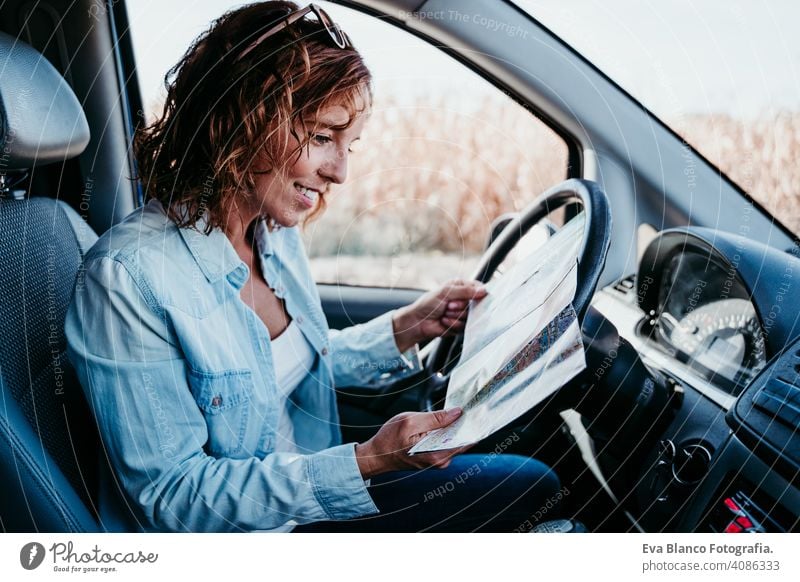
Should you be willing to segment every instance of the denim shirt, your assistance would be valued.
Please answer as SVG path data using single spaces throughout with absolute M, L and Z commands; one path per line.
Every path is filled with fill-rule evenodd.
M 276 433 L 280 410 L 268 329 L 239 294 L 250 273 L 221 229 L 204 235 L 202 222 L 194 229 L 176 227 L 158 201 L 151 201 L 104 234 L 87 255 L 66 318 L 68 353 L 97 421 L 107 460 L 114 470 L 101 476 L 100 511 L 104 529 L 152 531 L 242 531 L 270 529 L 293 523 L 349 519 L 378 512 L 357 466 L 354 443 L 342 444 L 334 386 L 378 386 L 415 372 L 420 364 L 397 351 L 390 313 L 341 331 L 329 330 L 297 227 L 269 231 L 262 220 L 255 233 L 263 275 L 313 348 L 315 360 L 288 403 L 298 453 L 273 452 L 282 435 Z

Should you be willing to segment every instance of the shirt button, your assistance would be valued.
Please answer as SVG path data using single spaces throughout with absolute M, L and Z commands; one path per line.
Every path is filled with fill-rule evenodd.
M 212 407 L 220 407 L 222 403 L 223 400 L 221 395 L 218 395 L 214 396 L 211 402 Z
M 328 354 L 328 350 L 327 347 L 323 347 L 322 352 L 321 352 L 323 356 L 327 355 Z
M 282 286 L 278 286 L 276 290 L 277 290 L 278 293 L 283 294 L 285 290 L 285 288 L 281 285 Z
M 296 320 L 298 324 L 302 324 L 303 322 L 304 321 L 302 316 L 298 316 L 296 319 Z

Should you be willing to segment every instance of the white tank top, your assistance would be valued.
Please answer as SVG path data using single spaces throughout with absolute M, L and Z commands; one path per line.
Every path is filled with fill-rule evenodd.
M 293 320 L 286 329 L 276 338 L 271 341 L 272 356 L 280 401 L 278 405 L 280 412 L 275 446 L 274 450 L 282 452 L 298 452 L 295 443 L 293 426 L 289 412 L 290 403 L 289 398 L 309 371 L 314 361 L 314 351 L 297 324 Z

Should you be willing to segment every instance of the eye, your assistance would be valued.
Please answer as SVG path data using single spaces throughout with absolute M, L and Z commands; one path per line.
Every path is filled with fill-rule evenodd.
M 332 137 L 328 135 L 324 134 L 316 134 L 312 137 L 312 141 L 317 145 L 326 145 L 332 142 Z

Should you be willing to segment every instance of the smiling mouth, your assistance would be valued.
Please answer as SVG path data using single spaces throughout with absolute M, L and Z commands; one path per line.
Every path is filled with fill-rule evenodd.
M 308 188 L 296 183 L 297 184 L 293 184 L 300 195 L 301 200 L 307 208 L 313 207 L 317 201 L 320 195 L 319 191 L 309 188 Z

